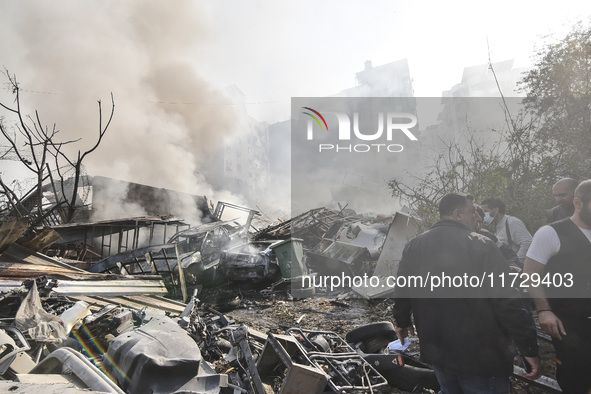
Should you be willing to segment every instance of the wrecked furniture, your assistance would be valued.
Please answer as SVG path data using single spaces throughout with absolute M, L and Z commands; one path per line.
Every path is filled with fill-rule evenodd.
M 313 271 L 321 275 L 338 275 L 342 273 L 349 275 L 361 275 L 373 271 L 375 261 L 379 258 L 387 232 L 390 216 L 365 217 L 343 209 L 339 211 L 333 211 L 324 209 L 310 211 L 293 220 L 293 233 L 302 238 L 306 257 L 306 265 Z
M 256 232 L 257 230 L 252 224 L 254 218 L 261 216 L 260 212 L 252 209 L 221 201 L 218 201 L 214 210 L 213 217 L 218 220 L 222 220 L 224 213 L 226 209 L 237 211 L 243 213 L 247 213 L 247 217 L 243 226 L 247 233 L 252 227 Z
M 257 367 L 261 377 L 271 385 L 276 393 L 310 394 L 323 393 L 327 385 L 328 377 L 322 370 L 313 365 L 308 365 L 300 364 L 294 361 L 301 354 L 296 340 L 290 336 L 270 333 L 267 338 L 263 351 L 257 362 Z
M 263 377 L 275 376 L 276 381 L 283 384 L 276 388 L 281 393 L 321 393 L 327 390 L 336 393 L 367 393 L 374 389 L 387 386 L 385 379 L 341 338 L 335 332 L 313 331 L 296 328 L 290 328 L 285 335 L 269 335 L 262 354 L 257 363 L 257 367 Z
M 306 263 L 310 269 L 322 276 L 337 276 L 343 274 L 354 276 L 364 274 L 366 263 L 372 260 L 367 248 L 331 240 L 323 240 L 312 250 L 307 253 Z
M 325 371 L 329 375 L 328 387 L 337 392 L 354 392 L 365 393 L 377 388 L 387 386 L 386 380 L 339 336 L 334 332 L 306 330 L 298 328 L 290 328 L 286 333 L 296 339 L 299 347 L 309 361 L 314 365 Z

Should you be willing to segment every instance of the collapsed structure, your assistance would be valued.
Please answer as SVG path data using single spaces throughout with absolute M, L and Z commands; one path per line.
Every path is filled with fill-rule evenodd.
M 348 331 L 344 338 L 334 331 L 288 327 L 278 332 L 261 332 L 232 318 L 219 309 L 232 310 L 232 300 L 224 302 L 216 309 L 200 300 L 212 293 L 227 290 L 255 291 L 266 300 L 300 299 L 316 295 L 331 297 L 344 293 L 368 299 L 388 297 L 394 289 L 381 285 L 375 287 L 328 284 L 302 278 L 338 276 L 344 273 L 351 276 L 370 275 L 379 279 L 395 274 L 405 243 L 417 233 L 417 219 L 400 211 L 392 215 L 361 215 L 349 209 L 314 208 L 293 218 L 259 227 L 255 222 L 261 212 L 219 201 L 212 213 L 206 199 L 199 199 L 204 223 L 192 227 L 177 216 L 148 216 L 77 223 L 54 224 L 32 234 L 26 217 L 5 220 L 0 229 L 0 392 L 16 387 L 25 392 L 36 392 L 40 384 L 74 392 L 79 389 L 113 393 L 354 393 L 387 392 L 393 387 L 409 391 L 438 390 L 438 384 L 430 367 L 419 362 L 415 354 L 393 348 L 395 329 L 388 321 L 373 323 Z M 241 219 L 222 219 L 229 210 Z M 553 380 L 541 381 L 540 386 L 553 387 Z

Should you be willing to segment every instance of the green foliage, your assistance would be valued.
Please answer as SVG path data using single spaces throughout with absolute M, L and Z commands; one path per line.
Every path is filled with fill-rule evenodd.
M 540 118 L 540 126 L 536 136 L 544 143 L 546 148 L 555 158 L 556 170 L 566 176 L 581 179 L 588 179 L 591 163 L 591 18 L 588 26 L 579 21 L 563 40 L 545 45 L 535 56 L 535 67 L 521 80 L 521 90 L 527 94 L 524 103 L 528 111 Z
M 393 195 L 408 204 L 423 220 L 423 226 L 428 227 L 438 219 L 437 206 L 440 198 L 448 192 L 457 191 L 473 194 L 477 203 L 488 197 L 498 197 L 507 204 L 507 213 L 521 218 L 532 233 L 544 224 L 546 210 L 555 205 L 551 192 L 552 184 L 562 177 L 569 177 L 582 180 L 591 178 L 591 27 L 579 23 L 560 41 L 545 45 L 536 55 L 535 67 L 527 73 L 520 84 L 522 91 L 526 93 L 523 109 L 512 115 L 506 107 L 507 129 L 499 133 L 497 149 L 487 149 L 488 144 L 480 143 L 471 138 L 463 146 L 454 141 L 448 141 L 440 150 L 437 157 L 423 176 L 410 176 L 405 179 L 393 179 L 388 183 Z M 474 135 L 484 130 L 471 130 L 470 135 Z
M 463 144 L 456 141 L 445 144 L 442 152 L 427 169 L 427 174 L 420 176 L 410 176 L 405 179 L 393 179 L 388 183 L 393 195 L 405 201 L 416 214 L 422 218 L 422 230 L 428 228 L 439 219 L 437 208 L 439 200 L 447 193 L 458 191 L 474 195 L 476 204 L 488 197 L 500 197 L 507 205 L 507 213 L 521 218 L 532 232 L 545 223 L 545 209 L 553 205 L 553 199 L 550 192 L 555 176 L 551 166 L 546 165 L 546 161 L 537 162 L 534 158 L 538 152 L 528 148 L 530 140 L 523 137 L 524 131 L 529 125 L 519 123 L 515 132 L 498 135 L 503 142 L 518 133 L 522 133 L 522 138 L 516 139 L 503 150 L 498 143 L 495 149 L 487 149 L 492 144 L 476 141 L 473 137 Z

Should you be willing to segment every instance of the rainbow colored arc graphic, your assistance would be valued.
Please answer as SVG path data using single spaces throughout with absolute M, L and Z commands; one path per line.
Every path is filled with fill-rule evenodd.
M 319 117 L 321 117 L 320 118 L 324 124 L 325 128 L 326 126 L 326 131 L 328 131 L 328 128 L 327 123 L 322 115 L 317 111 L 309 107 L 301 107 L 308 110 L 314 113 L 314 114 L 312 114 L 308 112 L 303 112 L 303 114 L 305 114 L 313 118 L 319 125 L 322 131 L 322 129 L 324 129 L 318 118 Z M 314 115 L 315 113 L 318 117 L 317 117 Z
M 100 352 L 100 354 L 92 351 L 93 350 L 80 335 L 77 331 L 73 330 L 71 331 L 77 341 L 90 356 L 95 360 L 100 360 L 101 354 L 103 358 L 102 363 L 98 363 L 97 367 L 115 383 L 119 384 L 116 378 L 105 368 L 105 364 L 110 364 L 114 370 L 116 370 L 123 379 L 124 379 L 130 384 L 131 380 L 119 366 L 114 362 L 91 332 L 87 328 L 85 325 L 81 325 L 81 329 Z

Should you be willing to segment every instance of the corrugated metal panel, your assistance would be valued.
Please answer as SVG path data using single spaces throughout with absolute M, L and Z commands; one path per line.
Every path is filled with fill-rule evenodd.
M 114 304 L 133 309 L 140 309 L 146 307 L 167 312 L 171 312 L 174 314 L 179 314 L 184 311 L 186 305 L 177 301 L 163 298 L 159 296 L 133 296 L 111 297 L 89 296 L 69 296 L 70 299 L 77 301 L 84 301 L 91 305 L 91 309 L 94 313 L 109 304 Z
M 21 287 L 22 282 L 20 281 L 0 279 L 0 293 L 10 292 L 15 290 Z
M 133 295 L 141 295 L 145 294 L 154 295 L 161 295 L 169 293 L 162 279 L 156 280 L 130 279 L 128 280 L 100 280 L 96 281 L 92 280 L 76 281 L 60 280 L 56 280 L 57 286 L 51 290 L 57 294 L 64 295 L 93 295 L 110 296 Z

